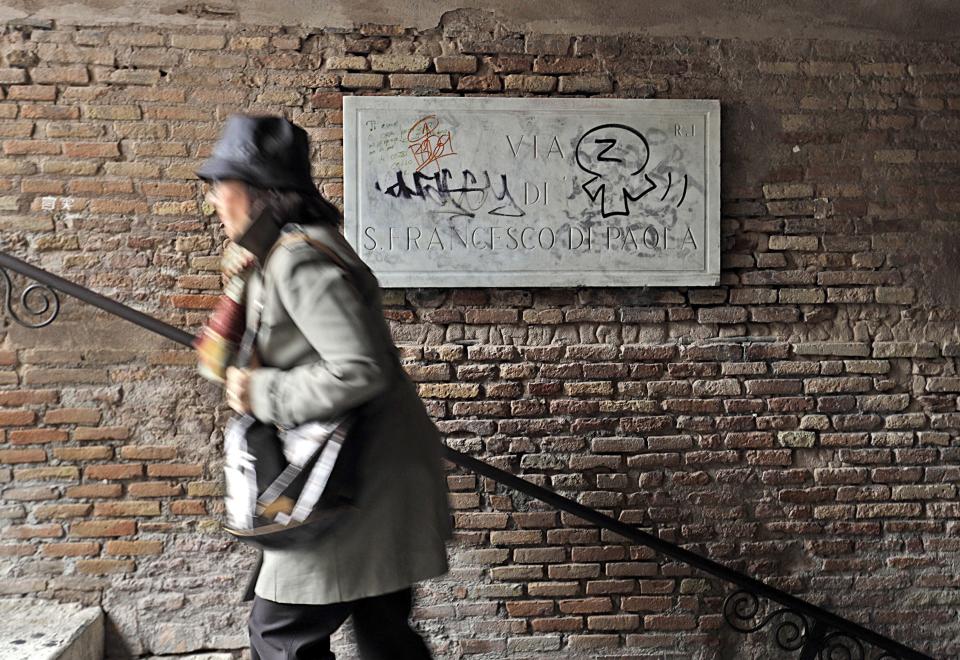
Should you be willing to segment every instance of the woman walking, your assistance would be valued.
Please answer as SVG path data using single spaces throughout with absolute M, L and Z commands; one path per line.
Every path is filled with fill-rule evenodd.
M 311 178 L 307 132 L 283 117 L 231 114 L 210 158 L 196 172 L 210 184 L 207 200 L 214 207 L 229 239 L 250 252 L 247 300 L 262 300 L 260 325 L 255 344 L 258 360 L 252 368 L 228 367 L 225 386 L 228 405 L 239 413 L 248 412 L 261 422 L 291 427 L 313 419 L 331 419 L 364 403 L 364 414 L 358 429 L 364 447 L 358 472 L 359 486 L 354 509 L 324 536 L 306 546 L 264 551 L 248 623 L 252 660 L 331 659 L 330 637 L 351 614 L 361 659 L 431 658 L 426 644 L 409 625 L 413 583 L 448 572 L 446 541 L 453 537 L 439 435 L 403 368 L 382 311 L 379 282 L 339 232 L 339 210 L 323 198 Z M 305 241 L 276 242 L 291 232 L 302 232 L 331 248 L 341 265 Z

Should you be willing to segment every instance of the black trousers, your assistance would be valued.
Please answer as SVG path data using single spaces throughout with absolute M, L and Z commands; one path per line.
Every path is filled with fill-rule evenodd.
M 255 596 L 248 624 L 252 660 L 336 660 L 330 649 L 330 637 L 351 614 L 360 657 L 364 660 L 431 660 L 431 654 L 423 639 L 410 626 L 408 620 L 412 605 L 412 587 L 402 590 L 352 601 L 317 605 L 279 603 Z

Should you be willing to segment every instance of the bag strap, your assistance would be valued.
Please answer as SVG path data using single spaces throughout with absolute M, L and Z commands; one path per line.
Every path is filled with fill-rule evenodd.
M 308 243 L 322 252 L 327 256 L 339 267 L 346 273 L 353 283 L 354 274 L 344 260 L 328 245 L 324 242 L 298 231 L 293 231 L 286 234 L 277 239 L 268 252 L 264 260 L 263 270 L 266 270 L 266 264 L 272 254 L 279 246 L 301 241 Z

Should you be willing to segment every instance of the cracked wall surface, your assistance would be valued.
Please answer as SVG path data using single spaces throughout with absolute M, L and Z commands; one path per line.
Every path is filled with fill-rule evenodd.
M 807 0 L 788 2 L 683 0 L 665 5 L 639 3 L 634 0 L 612 0 L 601 3 L 578 0 L 547 2 L 513 2 L 502 0 L 487 2 L 383 2 L 378 0 L 314 2 L 306 0 L 268 3 L 257 0 L 227 1 L 218 0 L 204 1 L 162 0 L 146 3 L 129 0 L 84 1 L 66 4 L 45 0 L 0 3 L 0 19 L 52 19 L 63 25 L 94 25 L 137 24 L 146 26 L 169 25 L 218 28 L 233 23 L 266 26 L 349 28 L 365 23 L 401 25 L 417 31 L 442 25 L 444 14 L 467 10 L 491 13 L 507 30 L 602 35 L 632 33 L 655 37 L 686 36 L 749 39 L 779 38 L 855 40 L 953 40 L 960 36 L 960 7 L 947 0 L 925 0 L 921 2 L 830 2 L 826 0 Z

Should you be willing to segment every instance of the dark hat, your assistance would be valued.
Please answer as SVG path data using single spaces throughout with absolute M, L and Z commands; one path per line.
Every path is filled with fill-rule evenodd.
M 203 163 L 196 173 L 202 180 L 229 179 L 239 179 L 261 188 L 295 189 L 316 195 L 320 194 L 312 178 L 309 154 L 309 140 L 305 130 L 281 116 L 235 114 L 228 116 L 225 127 L 214 147 L 210 158 Z

